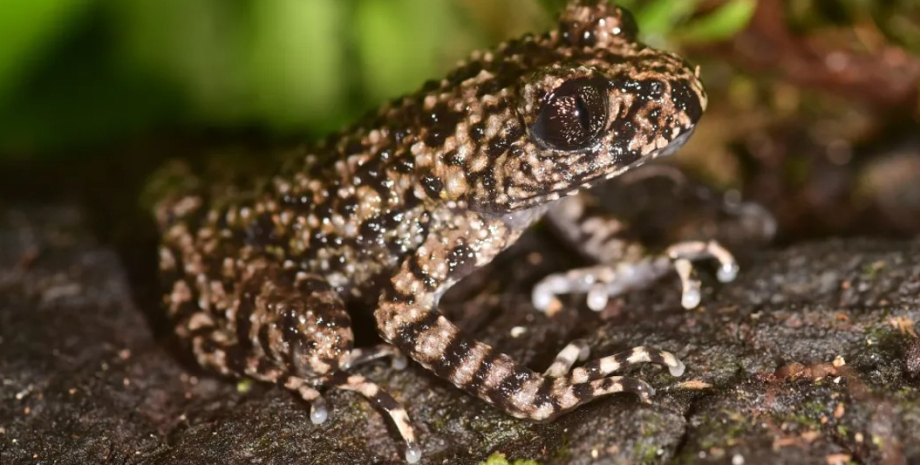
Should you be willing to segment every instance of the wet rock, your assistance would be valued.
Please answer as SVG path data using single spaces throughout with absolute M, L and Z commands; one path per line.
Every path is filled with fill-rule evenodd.
M 596 357 L 643 344 L 674 351 L 689 367 L 680 380 L 651 365 L 629 373 L 646 379 L 660 391 L 649 405 L 625 395 L 600 400 L 546 425 L 512 419 L 413 365 L 400 372 L 381 362 L 358 370 L 407 404 L 422 441 L 425 463 L 479 463 L 495 452 L 544 464 L 583 463 L 918 463 L 920 454 L 920 390 L 918 344 L 913 325 L 920 317 L 920 242 L 837 240 L 810 243 L 752 254 L 737 281 L 723 286 L 707 276 L 703 307 L 689 312 L 680 308 L 677 278 L 668 278 L 651 289 L 611 300 L 604 312 L 589 312 L 580 296 L 565 299 L 565 309 L 551 318 L 532 310 L 529 289 L 542 275 L 579 264 L 577 259 L 540 228 L 491 265 L 452 290 L 444 298 L 443 309 L 459 326 L 540 371 L 566 342 L 580 336 L 588 341 Z M 92 240 L 78 211 L 67 207 L 26 207 L 0 210 L 0 463 L 134 463 L 138 464 L 285 463 L 403 463 L 393 428 L 364 399 L 336 390 L 327 395 L 334 411 L 325 426 L 311 424 L 308 406 L 280 388 L 212 376 L 195 368 L 166 332 L 154 331 L 158 303 L 139 298 L 128 283 L 119 256 Z

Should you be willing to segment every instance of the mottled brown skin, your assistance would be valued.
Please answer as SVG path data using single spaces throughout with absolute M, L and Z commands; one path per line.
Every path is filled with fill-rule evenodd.
M 368 354 L 355 355 L 347 308 L 371 304 L 383 339 L 432 372 L 515 417 L 546 421 L 602 395 L 630 391 L 646 398 L 652 389 L 640 380 L 609 375 L 626 364 L 650 361 L 664 364 L 679 372 L 680 362 L 664 352 L 643 348 L 592 362 L 569 372 L 573 359 L 541 376 L 461 332 L 437 311 L 438 298 L 454 283 L 494 258 L 558 200 L 674 150 L 686 140 L 706 106 L 706 98 L 696 70 L 679 57 L 637 43 L 635 26 L 627 13 L 602 1 L 573 2 L 563 13 L 555 31 L 508 42 L 491 51 L 477 53 L 442 80 L 429 82 L 417 93 L 392 101 L 363 121 L 314 148 L 289 152 L 274 176 L 239 187 L 183 178 L 162 196 L 154 211 L 163 235 L 159 264 L 168 285 L 165 301 L 180 337 L 189 342 L 200 365 L 220 372 L 283 384 L 309 400 L 321 402 L 317 389 L 328 385 L 357 390 L 370 397 L 386 395 L 371 384 L 343 370 Z M 415 437 L 404 411 L 388 395 L 385 403 L 411 448 Z

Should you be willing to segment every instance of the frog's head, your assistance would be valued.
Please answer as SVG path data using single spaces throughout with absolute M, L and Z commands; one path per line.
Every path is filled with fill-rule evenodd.
M 570 5 L 561 16 L 557 30 L 544 36 L 512 42 L 495 54 L 492 69 L 518 68 L 517 83 L 502 90 L 497 97 L 508 103 L 507 120 L 486 132 L 486 136 L 502 140 L 507 150 L 491 152 L 487 162 L 473 167 L 481 170 L 467 196 L 471 208 L 482 212 L 509 213 L 540 206 L 566 195 L 572 194 L 659 156 L 671 154 L 687 141 L 706 106 L 706 96 L 697 70 L 675 55 L 650 48 L 635 41 L 637 29 L 629 13 L 604 1 L 581 1 Z M 487 142 L 481 145 L 491 149 L 493 143 Z

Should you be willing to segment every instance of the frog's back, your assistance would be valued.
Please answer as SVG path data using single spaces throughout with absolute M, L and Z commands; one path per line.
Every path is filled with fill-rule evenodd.
M 163 237 L 160 258 L 166 268 L 176 270 L 173 278 L 186 281 L 189 287 L 207 287 L 197 282 L 221 280 L 230 287 L 248 261 L 267 256 L 286 261 L 301 269 L 322 274 L 338 292 L 356 297 L 376 285 L 375 279 L 391 270 L 425 239 L 433 212 L 457 197 L 458 183 L 445 183 L 441 165 L 463 167 L 475 154 L 486 156 L 506 148 L 513 138 L 522 136 L 508 95 L 528 70 L 563 59 L 556 47 L 545 47 L 546 38 L 527 37 L 506 43 L 494 52 L 477 52 L 441 81 L 428 81 L 418 92 L 391 101 L 356 124 L 313 147 L 288 150 L 277 156 L 279 168 L 273 175 L 260 177 L 221 173 L 193 174 L 184 164 L 170 165 L 154 178 L 161 182 L 166 178 L 170 187 L 159 191 L 155 212 Z M 484 176 L 479 182 L 487 188 L 491 181 Z M 453 201 L 449 208 L 465 208 Z M 231 265 L 226 257 L 236 257 Z

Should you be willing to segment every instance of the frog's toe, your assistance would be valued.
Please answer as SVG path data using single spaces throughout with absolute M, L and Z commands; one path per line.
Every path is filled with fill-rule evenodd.
M 417 443 L 413 443 L 407 446 L 405 454 L 405 460 L 410 464 L 414 464 L 420 461 L 422 454 L 421 449 Z
M 312 423 L 317 425 L 322 424 L 328 419 L 329 414 L 329 410 L 324 398 L 320 397 L 314 399 L 311 405 L 310 418 Z

